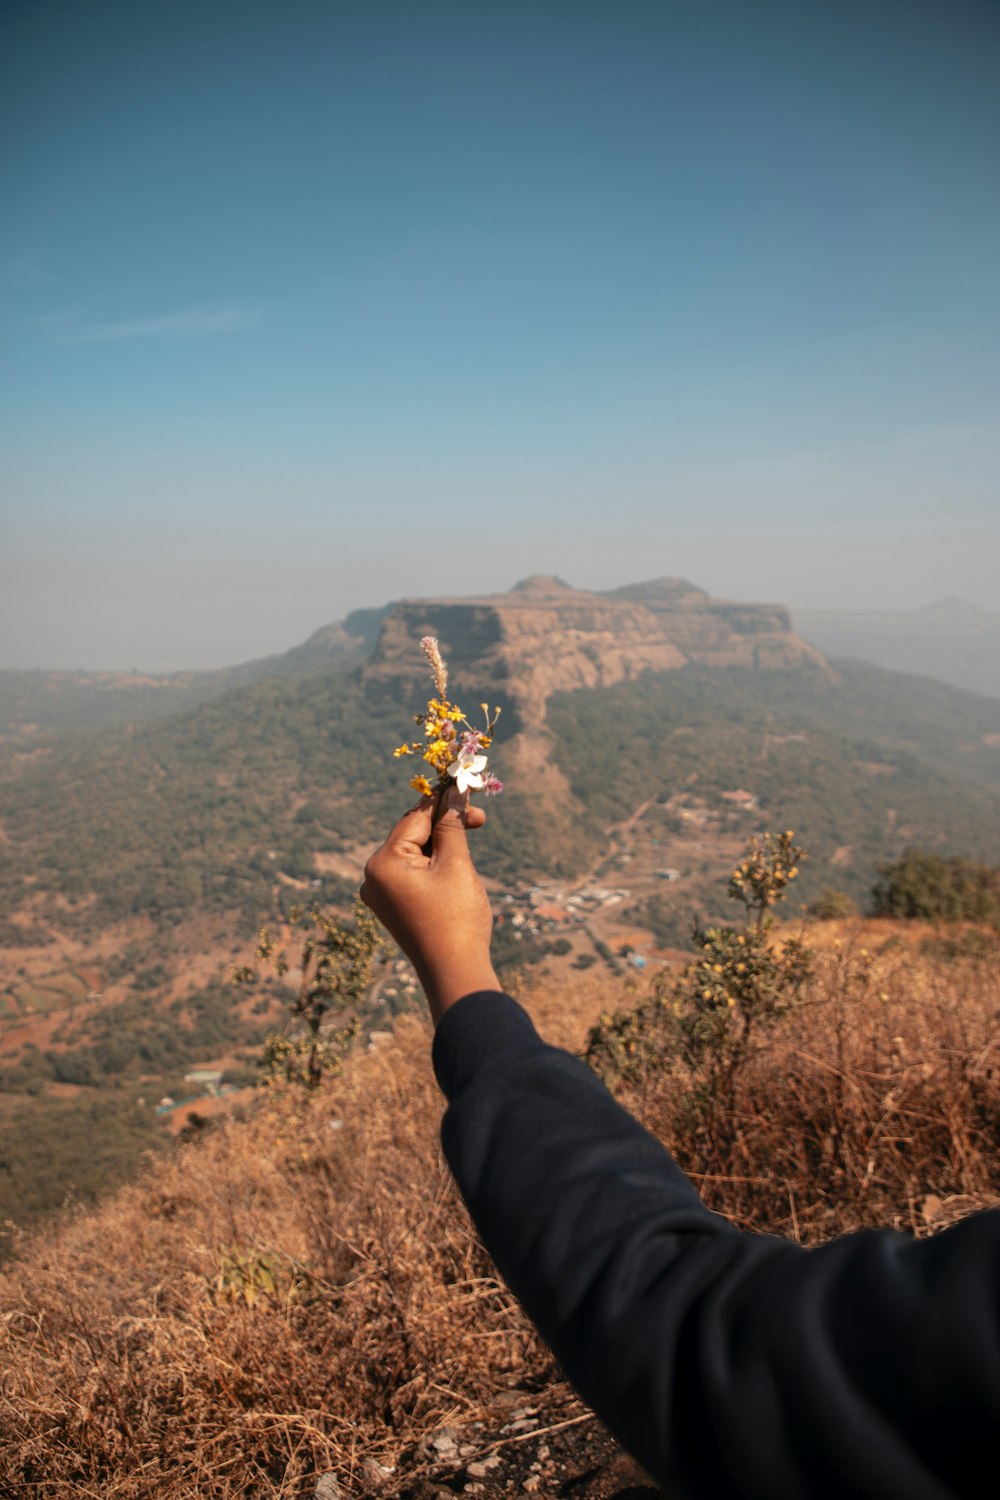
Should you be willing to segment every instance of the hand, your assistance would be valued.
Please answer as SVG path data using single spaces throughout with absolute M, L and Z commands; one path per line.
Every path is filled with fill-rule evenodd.
M 454 788 L 424 799 L 401 818 L 366 864 L 360 897 L 379 918 L 414 965 L 424 989 L 435 1024 L 448 1006 L 474 990 L 501 988 L 490 959 L 492 916 L 488 896 L 472 863 L 465 830 L 482 826 L 487 815 Z

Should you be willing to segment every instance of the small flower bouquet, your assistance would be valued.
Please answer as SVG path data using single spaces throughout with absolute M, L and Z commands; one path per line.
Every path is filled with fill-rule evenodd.
M 424 739 L 403 744 L 394 751 L 394 757 L 400 758 L 419 753 L 437 775 L 436 787 L 425 774 L 416 774 L 408 784 L 422 795 L 430 795 L 436 790 L 443 792 L 454 784 L 460 792 L 477 789 L 494 796 L 502 791 L 502 782 L 489 770 L 487 754 L 501 710 L 497 706 L 491 716 L 486 703 L 480 705 L 484 715 L 484 729 L 474 729 L 460 708 L 447 698 L 448 676 L 437 638 L 428 636 L 421 639 L 421 647 L 431 667 L 436 695 L 429 699 L 425 713 L 414 715 L 416 724 L 423 730 Z

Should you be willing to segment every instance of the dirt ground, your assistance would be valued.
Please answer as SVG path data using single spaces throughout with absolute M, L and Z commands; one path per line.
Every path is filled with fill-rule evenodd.
M 474 1495 L 490 1500 L 530 1494 L 546 1500 L 654 1500 L 663 1493 L 593 1416 L 571 1396 L 564 1412 L 538 1406 L 528 1391 L 499 1392 L 492 1407 L 473 1422 L 439 1428 L 406 1454 L 392 1473 L 369 1461 L 364 1475 L 373 1496 L 394 1500 L 450 1500 L 459 1495 Z M 342 1492 L 332 1474 L 317 1481 L 316 1500 L 336 1500 Z

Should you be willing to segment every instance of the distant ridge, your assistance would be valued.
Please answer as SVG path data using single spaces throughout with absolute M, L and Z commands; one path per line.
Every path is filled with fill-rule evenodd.
M 159 674 L 90 671 L 0 670 L 0 741 L 114 727 L 167 717 L 260 680 L 303 676 L 338 668 L 363 671 L 369 689 L 415 680 L 423 670 L 413 642 L 428 631 L 441 635 L 450 654 L 457 681 L 478 689 L 486 679 L 494 683 L 510 712 L 544 717 L 547 695 L 565 688 L 608 686 L 646 670 L 670 670 L 689 663 L 772 671 L 808 664 L 828 672 L 825 657 L 854 657 L 896 670 L 930 676 L 973 691 L 1000 697 L 1000 615 L 953 595 L 911 610 L 823 611 L 788 610 L 785 606 L 716 599 L 686 578 L 666 575 L 601 591 L 579 590 L 558 575 L 534 574 L 500 594 L 396 601 L 356 610 L 315 630 L 305 641 L 284 652 L 215 670 Z
M 644 582 L 624 585 L 612 590 L 605 591 L 607 597 L 627 599 L 673 601 L 679 606 L 685 603 L 694 604 L 708 601 L 710 596 L 702 589 L 679 577 L 664 577 Z
M 859 658 L 890 669 L 934 677 L 965 689 L 992 696 L 1000 696 L 1000 611 L 987 610 L 955 594 L 922 606 L 904 610 L 794 610 L 794 621 L 799 632 L 828 656 Z
M 556 575 L 547 575 L 535 574 L 517 582 L 510 591 L 510 593 L 542 597 L 576 592 L 572 586 L 567 583 Z
M 212 671 L 180 671 L 162 675 L 101 672 L 0 671 L 0 737 L 120 726 L 168 716 L 264 679 L 302 676 L 334 667 L 363 667 L 366 688 L 397 691 L 401 681 L 415 682 L 424 670 L 415 644 L 424 633 L 440 634 L 459 682 L 477 690 L 490 682 L 510 713 L 539 723 L 551 692 L 610 685 L 648 670 L 669 670 L 692 664 L 780 671 L 808 663 L 826 671 L 821 653 L 794 634 L 788 609 L 780 605 L 716 600 L 684 578 L 664 576 L 603 591 L 580 590 L 555 575 L 528 575 L 503 594 L 406 600 L 351 611 L 344 619 L 325 624 L 289 651 Z

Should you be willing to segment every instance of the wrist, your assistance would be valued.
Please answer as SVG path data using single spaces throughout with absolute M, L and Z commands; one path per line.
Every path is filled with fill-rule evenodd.
M 438 1023 L 445 1010 L 467 994 L 482 990 L 501 990 L 501 986 L 488 954 L 480 958 L 435 965 L 420 976 L 434 1024 Z

